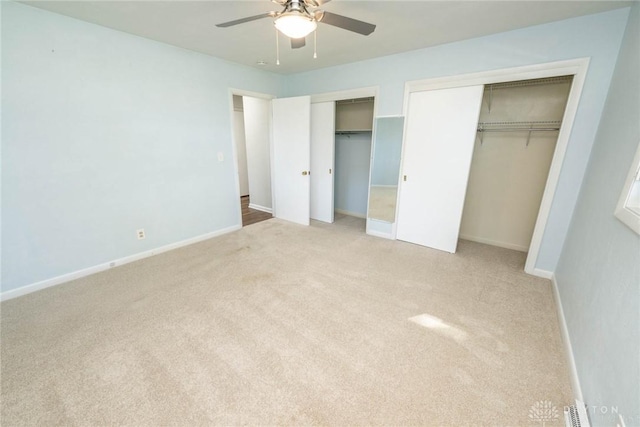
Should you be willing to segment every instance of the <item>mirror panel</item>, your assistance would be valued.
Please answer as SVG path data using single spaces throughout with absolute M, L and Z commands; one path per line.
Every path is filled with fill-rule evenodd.
M 391 223 L 395 222 L 397 195 L 401 156 L 404 121 L 404 117 L 398 116 L 396 117 L 380 117 L 375 119 L 375 130 L 370 185 L 368 218 L 374 219 Z

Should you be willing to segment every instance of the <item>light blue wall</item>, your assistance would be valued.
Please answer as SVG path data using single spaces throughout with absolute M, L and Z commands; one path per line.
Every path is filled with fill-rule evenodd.
M 334 209 L 366 216 L 371 148 L 371 132 L 364 132 L 345 135 L 336 135 L 335 142 Z
M 564 241 L 605 100 L 629 11 L 625 8 L 609 12 L 556 22 L 440 46 L 294 75 L 289 78 L 288 95 L 328 92 L 379 85 L 379 96 L 376 101 L 378 115 L 402 115 L 404 87 L 406 81 L 469 73 L 585 57 L 591 57 L 591 62 L 573 129 L 539 255 L 537 268 L 554 271 Z
M 624 415 L 627 426 L 640 426 L 640 237 L 614 217 L 614 211 L 634 155 L 640 141 L 640 4 L 634 4 L 609 93 L 574 215 L 556 273 L 556 277 L 584 397 L 589 405 L 616 407 Z M 605 416 L 596 412 L 590 414 L 594 425 L 616 425 L 610 415 Z
M 239 214 L 232 153 L 232 133 L 228 87 L 275 94 L 280 91 L 281 77 L 12 2 L 2 2 L 2 292 L 235 225 Z M 137 228 L 145 228 L 147 240 L 136 240 Z M 217 161 L 217 152 L 224 154 L 225 162 Z

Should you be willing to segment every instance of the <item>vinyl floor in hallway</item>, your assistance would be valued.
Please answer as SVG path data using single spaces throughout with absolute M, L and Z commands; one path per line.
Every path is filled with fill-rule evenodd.
M 242 219 L 242 223 L 243 227 L 272 218 L 273 218 L 272 214 L 251 208 L 249 207 L 250 201 L 250 196 L 242 196 L 241 199 Z

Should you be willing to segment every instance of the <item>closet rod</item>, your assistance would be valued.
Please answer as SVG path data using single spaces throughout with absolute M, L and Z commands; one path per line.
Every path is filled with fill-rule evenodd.
M 560 126 L 562 122 L 560 121 L 552 121 L 547 120 L 543 121 L 508 121 L 486 122 L 478 122 L 478 128 L 493 127 L 520 128 L 524 128 L 528 129 L 535 126 L 542 127 L 551 127 Z
M 363 129 L 361 130 L 336 130 L 335 133 L 337 135 L 349 135 L 363 133 L 372 133 L 372 130 Z

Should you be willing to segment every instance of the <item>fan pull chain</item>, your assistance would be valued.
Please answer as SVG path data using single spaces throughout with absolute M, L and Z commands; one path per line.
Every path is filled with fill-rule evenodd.
M 280 65 L 279 54 L 279 42 L 278 31 L 276 28 L 275 32 L 276 38 L 276 65 Z
M 314 51 L 313 58 L 316 59 L 317 57 L 317 28 L 314 32 Z

